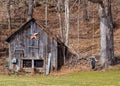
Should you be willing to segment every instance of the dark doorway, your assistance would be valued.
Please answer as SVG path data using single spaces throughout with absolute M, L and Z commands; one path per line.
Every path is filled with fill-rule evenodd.
M 58 43 L 58 49 L 57 47 L 58 51 L 58 60 L 57 58 L 58 62 L 58 71 L 64 64 L 64 59 L 66 62 L 68 55 L 67 57 L 68 53 L 68 48 L 62 43 Z
M 58 68 L 59 70 L 64 63 L 64 54 L 63 50 L 64 48 L 62 44 L 61 46 L 58 42 Z
M 34 60 L 34 67 L 43 67 L 44 63 L 44 61 L 42 60 Z

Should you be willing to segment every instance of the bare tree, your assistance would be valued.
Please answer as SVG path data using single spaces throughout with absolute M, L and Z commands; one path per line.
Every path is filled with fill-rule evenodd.
M 31 18 L 32 20 L 33 12 L 33 6 L 34 8 L 33 3 L 34 0 L 29 0 L 29 1 L 28 14 L 27 20 L 28 22 Z
M 113 35 L 114 37 L 113 30 L 114 30 L 113 23 L 112 13 L 111 8 L 111 0 L 105 0 L 105 4 L 106 14 L 108 22 L 108 27 L 107 36 L 108 44 L 107 42 L 108 46 L 108 56 L 109 64 L 112 65 L 114 64 L 114 39 Z
M 100 29 L 101 33 L 100 31 L 101 35 L 101 48 L 100 52 L 101 54 L 100 61 L 101 65 L 107 67 L 108 65 L 107 61 L 108 63 L 108 58 L 107 47 L 107 28 L 108 28 L 106 15 L 105 14 L 105 10 L 100 4 L 99 8 L 99 12 L 100 22 Z
M 61 7 L 62 1 L 60 0 L 58 0 L 57 6 L 58 10 L 57 8 L 59 20 L 60 32 L 60 37 L 63 42 L 64 37 L 63 32 L 62 22 L 61 15 Z
M 80 43 L 80 0 L 78 0 L 78 44 L 81 44 Z M 80 51 L 79 46 L 81 45 L 78 45 L 78 54 L 79 52 L 78 56 L 80 57 L 79 53 L 80 55 Z
M 47 29 L 48 24 L 47 20 L 48 22 L 48 0 L 46 0 L 46 4 L 45 11 L 45 18 L 46 22 L 45 23 Z
M 65 43 L 68 47 L 69 41 L 69 0 L 65 0 Z
M 108 67 L 109 65 L 114 63 L 114 44 L 113 37 L 114 39 L 113 32 L 113 22 L 112 18 L 111 5 L 111 0 L 104 0 L 107 1 L 103 3 L 103 0 L 88 0 L 94 3 L 99 3 L 100 7 L 99 9 L 100 23 L 101 37 L 101 53 L 100 62 L 103 67 Z M 106 7 L 105 5 L 106 3 Z
M 10 0 L 7 0 L 6 3 L 6 9 L 8 22 L 8 29 L 11 29 L 11 21 L 10 8 Z
M 83 8 L 83 18 L 84 22 L 86 20 L 88 20 L 88 16 L 87 9 L 87 0 L 82 0 Z

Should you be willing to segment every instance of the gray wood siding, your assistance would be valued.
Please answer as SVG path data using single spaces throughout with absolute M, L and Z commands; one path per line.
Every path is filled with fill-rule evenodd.
M 51 45 L 52 58 L 51 63 L 52 63 L 51 67 L 52 65 L 53 69 L 57 70 L 57 44 L 55 40 L 50 41 L 52 42 Z
M 19 60 L 18 66 L 19 65 L 21 68 L 22 60 L 23 59 L 40 59 L 44 60 L 44 69 L 45 68 L 47 64 L 48 53 L 51 52 L 52 56 L 51 61 L 51 67 L 55 69 L 57 69 L 57 43 L 53 38 L 49 38 L 47 33 L 39 27 L 36 23 L 32 22 L 29 23 L 31 24 L 26 25 L 24 28 L 24 30 L 22 30 L 15 35 L 15 37 L 13 37 L 10 41 L 9 50 L 9 54 L 10 62 L 12 58 L 15 57 Z M 38 33 L 37 38 L 35 39 L 30 39 L 31 35 L 35 34 L 33 33 Z

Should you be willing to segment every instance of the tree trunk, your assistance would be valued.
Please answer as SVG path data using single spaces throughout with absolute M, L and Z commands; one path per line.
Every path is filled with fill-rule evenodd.
M 46 0 L 46 4 L 45 11 L 45 19 L 46 23 L 45 21 L 46 28 L 47 30 L 48 24 L 47 20 L 48 22 L 48 0 Z
M 65 43 L 68 47 L 69 41 L 69 0 L 65 0 Z
M 107 19 L 105 15 L 105 10 L 100 4 L 99 12 L 100 20 L 100 24 L 101 38 L 101 48 L 100 52 L 101 54 L 100 59 L 100 63 L 103 67 L 107 67 L 108 65 L 108 59 L 107 46 L 107 31 L 108 27 L 107 23 Z
M 104 5 L 102 0 L 88 0 L 94 3 L 99 3 L 100 7 L 99 11 L 100 21 L 101 38 L 101 54 L 100 61 L 101 65 L 107 67 L 109 65 L 115 64 L 114 63 L 114 39 L 113 35 L 114 37 L 113 32 L 113 22 L 111 8 L 111 0 L 105 0 L 105 1 Z
M 106 0 L 105 5 L 106 3 L 106 14 L 108 22 L 108 31 L 107 35 L 108 43 L 108 54 L 109 58 L 108 56 L 109 60 L 109 65 L 113 65 L 114 63 L 114 39 L 113 28 L 114 30 L 113 25 L 113 21 L 111 9 L 111 0 Z
M 83 18 L 84 22 L 86 20 L 88 20 L 87 7 L 87 0 L 83 0 L 82 3 L 83 1 Z
M 58 11 L 59 22 L 60 30 L 60 37 L 62 41 L 64 40 L 63 31 L 62 25 L 61 14 L 61 9 L 60 0 L 58 0 L 58 5 L 57 3 Z
M 31 18 L 32 20 L 33 14 L 33 1 L 35 0 L 29 0 L 29 1 L 28 14 L 27 20 L 28 22 Z
M 68 46 L 69 42 L 69 0 L 65 0 L 65 4 L 64 2 L 65 6 L 65 24 L 64 37 L 65 37 L 64 41 L 66 46 Z M 65 60 L 66 56 L 67 58 L 68 52 L 66 50 L 65 46 L 63 49 L 64 57 L 64 65 L 65 63 L 66 58 Z
M 80 0 L 78 0 L 78 20 L 77 21 L 78 21 L 78 57 L 80 57 L 80 49 L 79 48 L 80 47 Z M 86 18 L 86 17 L 85 17 Z M 86 20 L 86 19 L 85 19 Z
M 7 14 L 8 24 L 8 28 L 10 31 L 11 27 L 11 21 L 10 8 L 10 0 L 7 0 L 6 3 L 6 8 Z

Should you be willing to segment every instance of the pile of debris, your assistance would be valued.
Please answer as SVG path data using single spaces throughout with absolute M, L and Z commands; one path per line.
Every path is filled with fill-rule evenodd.
M 6 70 L 6 66 L 5 68 L 6 64 L 6 57 L 0 57 L 0 74 L 4 74 Z
M 77 68 L 75 69 L 79 68 L 78 69 L 83 71 L 86 70 L 100 70 L 101 68 L 99 64 L 99 62 L 97 56 L 92 56 L 94 55 L 87 54 L 83 57 L 81 56 L 77 56 L 74 54 L 69 53 L 69 57 L 70 58 L 66 59 L 64 66 L 64 69 L 70 69 Z
M 89 67 L 90 65 L 90 56 L 88 55 L 84 57 L 78 56 L 74 54 L 70 53 L 69 52 L 69 56 L 68 54 L 69 58 L 67 58 L 65 62 L 64 67 L 68 68 L 72 68 L 78 66 L 84 66 Z

